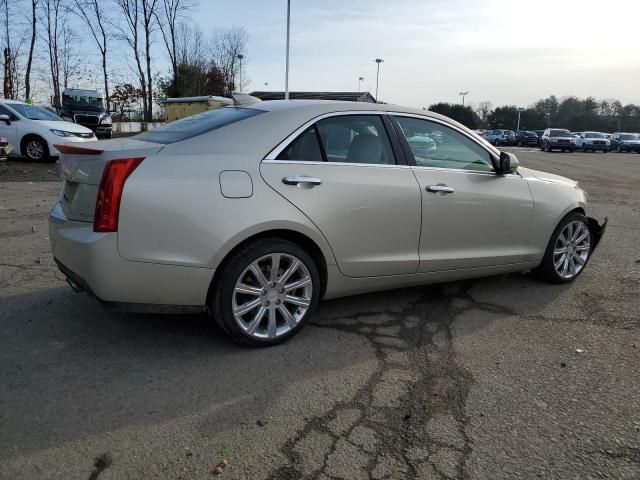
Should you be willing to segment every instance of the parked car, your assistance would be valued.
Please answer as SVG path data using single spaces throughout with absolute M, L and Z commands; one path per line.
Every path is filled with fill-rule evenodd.
M 8 155 L 11 150 L 11 148 L 9 144 L 7 139 L 3 137 L 0 137 L 0 161 L 2 161 L 6 160 Z
M 617 132 L 612 134 L 611 141 L 611 149 L 620 152 L 636 152 L 640 153 L 640 134 L 634 133 Z
M 61 143 L 77 143 L 95 141 L 96 137 L 91 130 L 79 125 L 65 121 L 55 114 L 41 107 L 14 100 L 0 100 L 0 135 L 6 137 L 16 153 L 20 153 L 30 161 L 44 161 L 58 157 L 59 151 L 55 145 Z
M 69 89 L 65 89 L 62 95 L 62 106 L 59 112 L 63 119 L 85 126 L 94 132 L 98 138 L 112 138 L 112 118 L 110 113 L 106 108 L 103 94 L 95 90 Z
M 517 131 L 515 137 L 515 144 L 518 146 L 538 146 L 538 138 L 537 134 L 533 131 Z
M 576 148 L 581 149 L 586 152 L 589 151 L 594 151 L 600 150 L 605 153 L 610 152 L 610 142 L 603 133 L 586 131 L 587 132 L 580 132 L 576 140 Z
M 484 138 L 490 143 L 495 146 L 506 145 L 513 145 L 515 142 L 515 133 L 510 130 L 505 130 L 500 129 L 496 130 L 491 130 L 485 133 Z
M 541 144 L 542 138 L 544 131 L 545 130 L 534 130 L 534 131 L 538 137 L 538 146 L 542 145 Z
M 49 217 L 51 251 L 58 266 L 75 289 L 88 291 L 104 301 L 166 311 L 207 311 L 234 340 L 255 346 L 273 345 L 292 337 L 308 321 L 321 298 L 333 298 L 371 291 L 532 269 L 538 277 L 553 283 L 570 283 L 582 273 L 605 228 L 587 216 L 587 194 L 573 180 L 519 166 L 515 155 L 497 150 L 461 124 L 435 113 L 389 105 L 314 101 L 257 101 L 246 96 L 236 100 L 237 104 L 185 118 L 127 139 L 107 140 L 81 146 L 61 144 L 62 191 Z M 444 142 L 426 149 L 408 139 L 428 136 L 438 131 Z
M 574 152 L 576 148 L 576 139 L 569 131 L 565 129 L 549 128 L 544 131 L 541 142 L 540 148 L 541 150 L 550 152 L 554 149 L 558 149 L 563 152 L 567 151 Z

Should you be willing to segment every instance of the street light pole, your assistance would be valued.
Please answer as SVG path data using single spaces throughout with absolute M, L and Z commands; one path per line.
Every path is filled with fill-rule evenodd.
M 286 38 L 286 59 L 285 82 L 285 100 L 289 100 L 289 63 L 290 29 L 290 0 L 287 0 L 287 15 Z
M 525 110 L 523 108 L 519 108 L 517 109 L 518 113 L 517 126 L 516 131 L 519 131 L 520 129 L 520 120 L 521 112 Z
M 358 92 L 362 91 L 361 90 L 361 82 L 365 80 L 364 79 L 363 77 L 359 77 L 358 82 Z
M 380 64 L 384 62 L 384 60 L 380 58 L 376 58 L 374 61 L 377 63 L 377 67 L 376 84 L 376 93 L 375 98 L 377 103 L 379 103 L 378 95 L 379 79 Z
M 243 87 L 242 84 L 242 59 L 245 57 L 241 54 L 238 54 L 237 57 L 239 60 L 239 89 L 241 92 Z
M 464 108 L 465 102 L 465 96 L 469 94 L 470 92 L 468 91 L 466 92 L 460 92 L 459 95 L 462 96 L 462 105 Z

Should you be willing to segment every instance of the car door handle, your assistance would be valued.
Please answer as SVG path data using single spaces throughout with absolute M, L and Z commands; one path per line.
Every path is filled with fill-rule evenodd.
M 318 178 L 301 175 L 295 176 L 290 176 L 282 178 L 282 182 L 287 185 L 300 185 L 313 186 L 322 184 L 322 180 Z
M 447 185 L 438 184 L 436 185 L 430 185 L 426 187 L 426 191 L 434 193 L 454 193 L 454 188 L 452 187 L 447 186 Z

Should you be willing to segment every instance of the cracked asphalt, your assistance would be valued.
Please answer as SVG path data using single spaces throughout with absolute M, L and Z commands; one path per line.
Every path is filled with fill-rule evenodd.
M 279 347 L 258 350 L 242 348 L 230 342 L 205 316 L 126 315 L 106 311 L 89 296 L 74 294 L 54 267 L 48 248 L 46 215 L 60 187 L 49 180 L 51 165 L 5 165 L 0 186 L 0 479 L 297 479 L 538 479 L 640 479 L 640 155 L 543 153 L 526 149 L 514 149 L 523 165 L 575 178 L 590 195 L 590 213 L 597 218 L 610 217 L 607 232 L 586 271 L 573 285 L 553 286 L 538 282 L 525 273 L 351 297 L 322 303 L 315 317 L 295 339 Z M 222 459 L 230 462 L 217 477 L 212 472 Z

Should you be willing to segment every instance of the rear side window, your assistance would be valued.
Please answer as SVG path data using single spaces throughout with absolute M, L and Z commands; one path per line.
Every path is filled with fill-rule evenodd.
M 208 111 L 178 120 L 132 137 L 138 140 L 162 144 L 169 144 L 174 143 L 197 136 L 266 112 L 260 110 L 247 108 L 229 107 L 222 108 Z
M 281 160 L 312 161 L 324 161 L 332 163 L 381 164 L 396 164 L 395 159 L 388 136 L 381 117 L 376 115 L 345 115 L 327 118 L 318 122 L 306 130 L 282 151 L 276 159 Z

